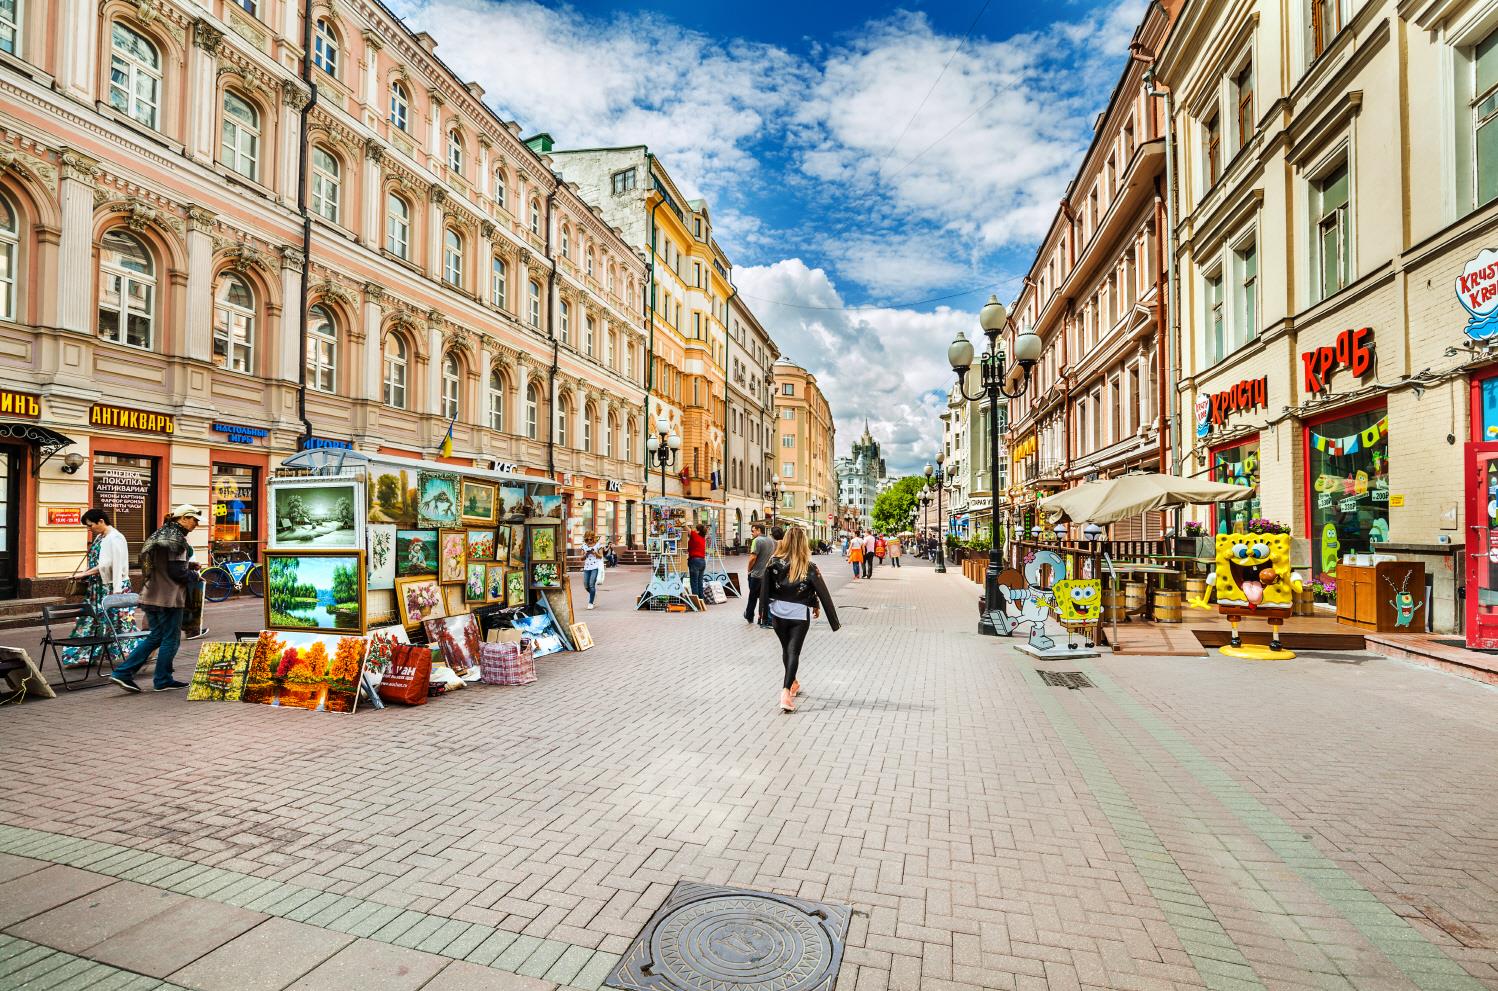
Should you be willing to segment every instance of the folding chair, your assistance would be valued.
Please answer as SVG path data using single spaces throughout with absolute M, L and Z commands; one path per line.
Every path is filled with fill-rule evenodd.
M 103 614 L 101 618 L 101 629 L 111 635 L 114 640 L 109 652 L 115 657 L 114 666 L 119 667 L 133 648 L 135 641 L 148 636 L 149 630 L 139 630 L 128 632 L 121 632 L 115 624 L 114 610 L 127 609 L 133 612 L 139 607 L 139 593 L 111 593 L 104 597 L 101 603 Z
M 117 644 L 117 640 L 107 619 L 99 617 L 91 604 L 86 602 L 59 606 L 43 605 L 43 618 L 46 632 L 42 641 L 41 661 L 44 665 L 49 650 L 55 659 L 63 685 L 67 691 L 83 688 L 98 687 L 108 683 L 105 670 L 100 664 L 96 680 L 90 681 L 89 671 L 97 665 L 101 651 L 108 658 L 111 645 Z M 69 681 L 67 673 L 69 668 L 63 664 L 62 652 L 63 648 L 78 648 L 88 650 L 88 662 L 82 666 L 84 676 Z M 92 635 L 74 635 L 78 624 L 86 618 L 93 619 L 97 630 L 103 631 Z M 69 622 L 72 626 L 67 635 L 58 635 L 54 627 L 60 628 Z

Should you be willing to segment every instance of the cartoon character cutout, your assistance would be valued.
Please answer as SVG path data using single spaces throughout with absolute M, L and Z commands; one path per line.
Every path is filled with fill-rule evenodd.
M 1339 560 L 1340 542 L 1336 527 L 1333 523 L 1327 523 L 1323 528 L 1320 542 L 1322 565 L 1321 571 L 1334 576 Z
M 1390 605 L 1395 609 L 1395 621 L 1397 626 L 1403 628 L 1410 627 L 1417 614 L 1424 606 L 1423 600 L 1417 602 L 1413 594 L 1407 591 L 1409 580 L 1414 571 L 1410 570 L 1406 572 L 1401 586 L 1396 589 L 1391 579 L 1385 574 L 1385 580 L 1394 594 L 1394 598 L 1390 600 Z
M 1101 583 L 1099 579 L 1067 579 L 1054 583 L 1052 590 L 1058 621 L 1066 625 L 1088 625 L 1097 622 L 1101 601 Z
M 1287 534 L 1219 534 L 1216 538 L 1216 556 L 1213 573 L 1208 576 L 1209 587 L 1215 592 L 1220 612 L 1226 615 L 1287 614 L 1291 611 L 1294 591 L 1301 590 L 1302 578 L 1293 571 L 1290 564 L 1291 537 Z

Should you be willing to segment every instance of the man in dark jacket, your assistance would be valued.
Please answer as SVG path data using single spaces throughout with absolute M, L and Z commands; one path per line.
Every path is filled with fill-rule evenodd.
M 109 680 L 131 694 L 142 691 L 133 679 L 133 674 L 144 665 L 153 651 L 158 651 L 152 686 L 156 692 L 186 688 L 186 683 L 173 679 L 173 661 L 179 647 L 187 588 L 195 580 L 187 564 L 189 549 L 184 528 L 177 526 L 162 528 L 150 537 L 142 549 L 140 563 L 147 580 L 139 601 L 149 620 L 149 634 L 139 642 L 126 660 L 111 672 Z

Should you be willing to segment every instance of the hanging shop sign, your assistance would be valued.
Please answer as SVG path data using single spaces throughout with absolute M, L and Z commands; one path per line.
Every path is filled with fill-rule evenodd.
M 95 403 L 90 410 L 89 425 L 99 427 L 109 427 L 140 432 L 170 435 L 175 432 L 175 421 L 173 415 Z
M 1470 316 L 1464 330 L 1469 338 L 1480 341 L 1498 336 L 1498 249 L 1485 249 L 1465 265 L 1455 281 L 1457 298 Z
M 48 507 L 47 514 L 47 526 L 72 526 L 81 525 L 81 515 L 83 510 L 79 508 L 66 508 Z
M 230 443 L 249 445 L 254 444 L 257 439 L 268 437 L 269 431 L 265 429 L 227 423 L 215 422 L 210 426 L 213 432 L 225 435 L 224 439 Z
M 610 493 L 622 493 L 622 483 L 614 480 L 606 480 L 606 491 Z
M 1304 390 L 1308 393 L 1329 392 L 1331 376 L 1338 370 L 1348 370 L 1356 379 L 1366 375 L 1373 367 L 1374 352 L 1373 331 L 1371 327 L 1343 330 L 1333 344 L 1301 352 Z
M 1036 435 L 1030 434 L 1023 439 L 1015 446 L 1011 452 L 1012 459 L 1017 461 L 1025 458 L 1035 453 L 1037 446 L 1037 442 Z
M 31 419 L 36 419 L 40 417 L 40 397 L 32 394 L 10 390 L 0 390 L 0 416 L 7 416 Z
M 302 450 L 329 449 L 353 449 L 352 441 L 315 436 L 309 436 L 302 441 Z
M 1244 380 L 1226 390 L 1210 395 L 1207 399 L 1207 423 L 1209 428 L 1224 426 L 1229 413 L 1247 412 L 1267 406 L 1267 376 L 1258 379 Z M 1197 407 L 1199 419 L 1203 413 L 1200 400 Z

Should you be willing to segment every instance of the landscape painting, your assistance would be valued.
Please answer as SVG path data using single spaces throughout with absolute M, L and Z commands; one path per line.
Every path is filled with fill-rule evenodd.
M 417 521 L 416 503 L 417 497 L 415 473 L 412 469 L 375 465 L 370 465 L 371 480 L 368 495 L 368 518 L 371 523 L 384 523 L 413 528 Z
M 439 531 L 439 554 L 438 581 L 445 584 L 455 584 L 463 582 L 465 577 L 465 564 L 469 553 L 467 542 L 468 532 L 456 529 Z
M 510 559 L 514 527 L 507 524 L 501 524 L 496 528 L 494 536 L 495 540 L 494 545 L 493 560 L 502 563 L 507 563 Z
M 358 511 L 364 504 L 362 481 L 355 479 L 332 479 L 314 478 L 286 480 L 273 485 L 269 491 L 271 521 L 269 546 L 274 549 L 287 548 L 317 548 L 363 550 L 364 514 Z
M 562 497 L 558 494 L 542 494 L 535 497 L 532 506 L 532 516 L 536 518 L 552 520 L 561 518 L 562 506 Z
M 367 531 L 368 554 L 367 559 L 367 588 L 372 591 L 393 589 L 396 572 L 396 541 L 397 529 L 394 524 L 374 523 L 368 526 Z
M 528 511 L 525 485 L 499 485 L 499 518 L 504 521 L 511 522 L 524 520 Z
M 202 646 L 186 697 L 190 701 L 241 701 L 246 678 L 254 655 L 256 645 L 254 641 L 206 643 Z
M 436 575 L 438 568 L 438 530 L 421 530 L 400 530 L 396 531 L 395 564 L 395 574 L 397 578 L 404 577 Z
M 441 650 L 442 661 L 461 675 L 478 666 L 480 646 L 482 639 L 479 623 L 471 613 L 464 613 L 460 615 L 428 620 L 423 624 L 429 645 Z
M 492 483 L 476 481 L 464 478 L 461 482 L 461 516 L 464 523 L 491 524 L 496 523 L 496 486 Z
M 459 477 L 452 472 L 419 472 L 418 525 L 424 528 L 456 527 L 459 522 Z
M 364 637 L 266 630 L 258 636 L 243 693 L 243 702 L 321 711 L 352 713 L 356 707 L 367 643 Z
M 268 550 L 264 553 L 265 583 L 265 630 L 306 630 L 324 632 L 363 634 L 365 627 L 363 588 L 363 551 L 282 551 Z

